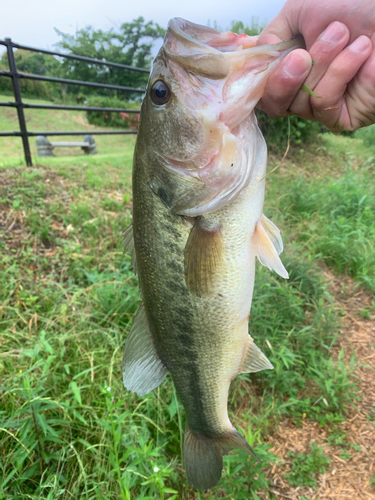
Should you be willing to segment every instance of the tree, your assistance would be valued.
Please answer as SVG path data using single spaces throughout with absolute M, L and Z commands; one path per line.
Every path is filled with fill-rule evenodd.
M 252 17 L 251 24 L 251 26 L 247 25 L 246 25 L 241 21 L 232 21 L 229 30 L 235 33 L 240 34 L 244 33 L 245 34 L 251 36 L 259 35 L 262 30 L 263 30 L 265 25 L 264 26 L 260 25 L 257 18 Z
M 14 55 L 17 69 L 21 72 L 31 73 L 39 75 L 48 75 L 54 72 L 60 64 L 58 60 L 53 56 L 22 49 L 18 49 L 14 51 Z M 7 61 L 7 53 L 5 52 L 2 56 L 3 60 Z
M 18 49 L 14 51 L 14 56 L 18 72 L 30 73 L 44 76 L 47 75 L 54 75 L 61 63 L 53 56 L 39 53 L 22 49 Z M 20 79 L 20 86 L 24 97 L 38 97 L 48 99 L 52 99 L 54 94 L 57 95 L 56 88 L 53 83 L 39 81 L 26 79 Z M 3 77 L 0 82 L 0 91 L 8 93 L 13 91 L 11 79 Z M 1 55 L 0 66 L 0 70 L 9 70 L 7 51 Z
M 123 23 L 117 32 L 112 28 L 108 31 L 96 30 L 91 26 L 81 29 L 74 35 L 66 34 L 55 28 L 56 32 L 63 39 L 55 45 L 64 52 L 88 57 L 110 62 L 114 62 L 131 66 L 135 66 L 148 69 L 152 61 L 151 53 L 153 42 L 157 39 L 165 35 L 165 30 L 151 21 L 146 23 L 142 16 L 129 23 Z M 141 73 L 98 64 L 84 63 L 70 59 L 64 59 L 61 65 L 61 76 L 66 78 L 132 87 L 145 87 L 148 77 L 147 73 Z M 92 89 L 85 87 L 83 92 L 87 95 L 94 94 L 108 95 L 108 91 L 97 89 Z M 77 93 L 82 92 L 82 87 L 71 85 L 68 92 Z M 126 99 L 140 97 L 137 93 L 123 95 Z

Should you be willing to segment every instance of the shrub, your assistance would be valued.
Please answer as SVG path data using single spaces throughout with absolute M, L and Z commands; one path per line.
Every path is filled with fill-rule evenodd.
M 52 93 L 50 85 L 46 82 L 34 80 L 24 78 L 19 80 L 21 92 L 23 97 L 34 98 L 40 98 L 48 100 L 53 100 Z M 0 77 L 0 93 L 7 94 L 5 95 L 13 94 L 13 87 L 11 78 L 7 77 Z M 8 71 L 8 67 L 5 65 L 0 63 L 0 70 Z
M 277 152 L 284 150 L 286 147 L 288 139 L 288 118 L 271 118 L 262 110 L 257 111 L 258 124 L 265 138 L 270 151 Z M 314 140 L 319 132 L 321 127 L 318 122 L 306 120 L 296 116 L 290 116 L 290 145 L 297 145 L 309 142 Z
M 375 125 L 371 125 L 371 126 L 360 129 L 355 132 L 355 137 L 358 138 L 362 139 L 364 145 L 368 147 L 373 147 L 375 152 Z
M 86 111 L 87 117 L 89 123 L 95 125 L 107 127 L 125 128 L 135 130 L 138 128 L 139 118 L 139 114 L 134 113 L 118 112 L 96 111 Z M 87 102 L 88 106 L 97 107 L 118 108 L 139 109 L 139 103 L 129 103 L 117 98 L 101 96 L 88 97 Z

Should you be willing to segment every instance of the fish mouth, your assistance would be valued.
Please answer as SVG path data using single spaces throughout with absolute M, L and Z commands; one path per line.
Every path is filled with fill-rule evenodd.
M 205 99 L 210 104 L 211 112 L 210 118 L 225 124 L 232 132 L 253 110 L 263 94 L 268 76 L 278 62 L 293 49 L 303 46 L 303 41 L 301 37 L 276 44 L 255 46 L 259 37 L 233 33 L 229 31 L 222 33 L 214 29 L 189 22 L 181 18 L 175 18 L 169 21 L 167 33 L 161 50 L 175 68 L 180 80 L 188 80 L 190 84 L 194 79 L 199 82 Z M 196 103 L 198 112 L 201 111 L 202 101 L 198 99 Z M 194 109 L 194 98 L 190 104 L 189 109 Z M 183 87 L 184 91 L 189 90 L 189 85 Z
M 275 66 L 287 53 L 300 45 L 300 41 L 293 40 L 273 45 L 256 46 L 258 36 L 239 35 L 231 32 L 222 33 L 214 29 L 192 23 L 180 18 L 170 20 L 163 45 L 161 49 L 159 67 L 166 67 L 168 62 L 170 74 L 178 94 L 178 99 L 184 108 L 193 114 L 203 129 L 202 140 L 191 157 L 172 157 L 159 151 L 160 162 L 164 168 L 179 174 L 186 180 L 197 181 L 203 185 L 198 197 L 193 192 L 190 203 L 185 195 L 183 203 L 177 203 L 174 212 L 182 215 L 195 216 L 214 211 L 232 202 L 253 179 L 262 179 L 256 173 L 266 164 L 266 149 L 253 112 L 257 102 L 261 99 L 268 76 Z
M 288 41 L 270 45 L 256 46 L 259 36 L 251 36 L 244 34 L 237 34 L 229 31 L 221 32 L 211 28 L 193 23 L 181 18 L 174 18 L 169 21 L 167 33 L 164 41 L 163 48 L 167 56 L 195 73 L 215 80 L 226 78 L 235 65 L 242 66 L 247 59 L 259 56 L 279 57 L 281 51 L 288 51 L 300 47 L 305 47 L 301 36 Z

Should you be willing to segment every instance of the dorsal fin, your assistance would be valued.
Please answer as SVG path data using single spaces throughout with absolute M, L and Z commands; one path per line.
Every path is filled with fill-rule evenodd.
M 255 251 L 259 261 L 263 265 L 277 272 L 282 277 L 287 279 L 289 276 L 279 256 L 283 249 L 283 245 L 279 229 L 268 219 L 262 214 L 262 218 L 257 222 L 253 236 L 253 242 L 255 246 Z
M 160 385 L 164 379 L 168 371 L 161 361 L 159 356 L 156 351 L 152 337 L 149 328 L 143 304 L 142 304 L 134 321 L 133 326 L 126 340 L 122 366 L 123 376 L 123 381 L 125 388 L 132 392 L 136 392 L 140 396 L 147 394 Z
M 123 235 L 124 237 L 124 241 L 125 252 L 131 255 L 131 265 L 134 269 L 135 274 L 137 274 L 136 263 L 136 257 L 134 243 L 133 231 L 133 227 L 132 224 L 124 231 Z

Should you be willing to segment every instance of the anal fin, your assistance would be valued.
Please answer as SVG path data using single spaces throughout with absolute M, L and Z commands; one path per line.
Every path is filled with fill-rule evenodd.
M 219 272 L 223 256 L 223 247 L 220 227 L 216 225 L 211 227 L 203 217 L 198 217 L 190 233 L 185 250 L 185 278 L 187 287 L 190 292 L 198 296 L 202 296 L 209 295 L 212 289 Z
M 253 373 L 267 369 L 274 369 L 273 365 L 256 345 L 251 337 L 249 336 L 246 353 L 245 354 L 239 373 Z
M 277 272 L 282 277 L 287 279 L 289 276 L 279 256 L 283 249 L 283 245 L 280 232 L 276 226 L 268 219 L 263 214 L 262 217 L 256 224 L 253 238 L 256 254 L 260 263 L 268 268 Z
M 168 371 L 160 359 L 156 351 L 148 325 L 143 304 L 141 305 L 131 330 L 126 340 L 122 366 L 123 376 L 123 381 L 125 388 L 132 392 L 136 392 L 140 396 L 147 394 L 160 385 L 164 379 Z

